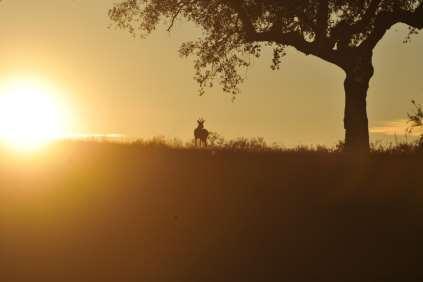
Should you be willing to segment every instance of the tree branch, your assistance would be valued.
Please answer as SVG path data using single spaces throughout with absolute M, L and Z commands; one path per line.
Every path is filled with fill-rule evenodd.
M 369 5 L 361 19 L 361 20 L 351 25 L 344 21 L 340 23 L 334 28 L 332 32 L 332 36 L 335 42 L 340 42 L 341 38 L 343 39 L 339 47 L 340 48 L 346 47 L 347 42 L 349 38 L 353 35 L 357 33 L 363 32 L 369 25 L 377 14 L 377 11 L 382 0 L 373 0 Z
M 329 48 L 324 48 L 316 42 L 307 42 L 301 33 L 294 31 L 286 33 L 282 33 L 280 27 L 275 25 L 271 30 L 263 32 L 257 32 L 253 25 L 247 12 L 241 0 L 236 0 L 232 1 L 228 1 L 230 6 L 237 12 L 240 20 L 244 28 L 245 40 L 249 42 L 274 42 L 283 45 L 288 45 L 307 55 L 311 54 L 332 63 L 339 65 L 339 61 L 338 54 L 333 50 Z
M 326 32 L 327 34 L 329 15 L 329 1 L 327 0 L 321 0 L 323 1 L 319 1 L 317 11 L 317 24 L 316 37 L 316 41 L 320 42 L 324 42 L 322 39 L 326 38 L 327 36 Z
M 383 37 L 390 28 L 397 23 L 403 23 L 415 28 L 419 29 L 423 29 L 423 2 L 412 12 L 408 11 L 400 10 L 393 12 L 381 13 L 377 18 L 375 22 L 375 26 L 374 31 L 360 46 L 360 48 L 369 49 L 373 49 L 376 45 Z
M 242 2 L 242 0 L 234 0 L 232 1 L 228 1 L 228 5 L 237 13 L 242 24 L 245 32 L 247 34 L 251 34 L 256 33 L 256 31 L 245 8 Z
M 174 13 L 171 19 L 169 27 L 167 29 L 168 32 L 170 32 L 174 25 L 176 19 L 181 12 L 183 8 L 183 5 L 180 5 L 179 9 Z

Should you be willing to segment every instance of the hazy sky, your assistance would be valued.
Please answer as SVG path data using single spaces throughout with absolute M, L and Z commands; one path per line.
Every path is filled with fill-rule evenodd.
M 143 40 L 131 38 L 125 31 L 107 28 L 111 23 L 106 15 L 114 0 L 3 0 L 0 4 L 0 33 L 2 37 L 0 48 L 0 80 L 13 76 L 36 76 L 57 88 L 73 114 L 73 133 L 118 133 L 133 137 L 150 137 L 156 135 L 163 135 L 187 140 L 191 138 L 196 119 L 200 116 L 206 118 L 206 128 L 229 138 L 240 136 L 252 137 L 261 136 L 270 142 L 275 141 L 283 145 L 302 144 L 333 144 L 343 137 L 343 116 L 344 100 L 343 85 L 344 73 L 336 67 L 313 57 L 307 57 L 291 49 L 282 64 L 280 72 L 270 71 L 270 54 L 256 61 L 250 70 L 241 95 L 234 102 L 217 88 L 210 91 L 203 97 L 198 96 L 197 87 L 192 78 L 193 74 L 192 61 L 178 57 L 177 49 L 182 41 L 191 39 L 196 30 L 190 25 L 178 23 L 171 34 L 162 30 Z M 401 44 L 406 34 L 404 26 L 395 26 L 376 48 L 374 57 L 375 75 L 371 82 L 368 99 L 368 109 L 370 126 L 380 132 L 406 117 L 406 113 L 411 110 L 410 100 L 415 99 L 423 103 L 422 66 L 423 35 L 414 36 L 410 44 Z M 385 135 L 377 133 L 372 138 L 381 139 Z

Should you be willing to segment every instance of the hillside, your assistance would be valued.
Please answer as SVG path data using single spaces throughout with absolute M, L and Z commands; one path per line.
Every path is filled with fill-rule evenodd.
M 248 152 L 224 150 L 217 151 L 87 142 L 67 142 L 54 145 L 48 152 L 28 157 L 5 155 L 0 159 L 0 280 L 5 282 L 28 281 L 102 281 L 142 281 L 146 282 L 177 281 L 213 282 L 222 281 L 420 281 L 423 277 L 423 199 L 422 154 L 399 154 L 375 153 L 365 159 L 356 159 L 340 153 L 320 152 Z

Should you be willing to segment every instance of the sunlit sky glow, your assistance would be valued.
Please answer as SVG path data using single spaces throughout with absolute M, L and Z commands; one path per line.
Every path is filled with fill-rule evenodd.
M 45 82 L 21 75 L 21 77 L 7 80 L 2 83 L 0 87 L 0 141 L 19 149 L 34 149 L 52 140 L 65 136 L 68 129 L 69 123 L 67 111 L 63 103 L 59 102 L 60 93 Z
M 14 98 L 2 98 L 2 135 L 12 135 L 3 133 L 20 124 L 23 128 L 13 133 L 31 139 L 36 131 L 40 136 L 71 135 L 90 135 L 140 137 L 148 138 L 158 134 L 187 140 L 191 139 L 195 121 L 200 116 L 206 119 L 206 128 L 229 138 L 240 136 L 250 137 L 261 136 L 270 142 L 277 142 L 282 145 L 307 144 L 324 144 L 331 145 L 343 138 L 343 116 L 344 100 L 343 87 L 344 73 L 336 67 L 313 57 L 308 57 L 290 49 L 278 72 L 270 71 L 271 54 L 267 51 L 261 60 L 256 60 L 248 72 L 242 93 L 234 103 L 217 88 L 208 92 L 206 96 L 199 97 L 193 77 L 192 61 L 179 58 L 177 50 L 181 42 L 195 38 L 199 31 L 192 26 L 179 21 L 170 35 L 163 29 L 145 40 L 131 38 L 126 32 L 107 28 L 111 24 L 106 11 L 116 1 L 110 0 L 48 0 L 38 1 L 15 0 L 0 2 L 0 30 L 4 44 L 0 44 L 0 84 L 3 90 L 9 78 L 13 77 L 24 84 L 29 74 L 41 81 L 40 85 L 20 94 L 28 103 L 17 102 Z M 375 75 L 371 82 L 368 101 L 369 119 L 373 140 L 387 138 L 388 134 L 380 128 L 406 118 L 406 113 L 412 110 L 411 98 L 423 104 L 423 88 L 421 81 L 423 35 L 413 36 L 410 44 L 401 44 L 408 30 L 403 26 L 399 25 L 394 27 L 377 47 L 374 54 Z M 14 121 L 5 124 L 5 117 L 14 116 Z M 35 124 L 28 129 L 28 120 Z M 15 105 L 17 109 L 12 111 L 10 105 Z M 34 98 L 28 97 L 31 92 Z
M 404 119 L 400 120 L 385 122 L 379 125 L 370 128 L 370 132 L 376 134 L 382 134 L 390 136 L 392 135 L 396 136 L 400 136 L 405 134 L 412 136 L 419 136 L 423 133 L 423 129 L 421 128 L 413 128 L 412 129 L 411 124 L 407 119 Z

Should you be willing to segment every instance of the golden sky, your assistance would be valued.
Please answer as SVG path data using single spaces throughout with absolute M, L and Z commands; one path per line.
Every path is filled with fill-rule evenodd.
M 199 97 L 193 77 L 192 62 L 178 57 L 177 48 L 182 41 L 191 39 L 197 31 L 190 25 L 181 22 L 176 25 L 173 34 L 162 30 L 143 40 L 131 38 L 125 31 L 107 28 L 111 23 L 107 16 L 107 9 L 112 6 L 113 0 L 5 0 L 0 3 L 0 31 L 2 38 L 0 49 L 0 80 L 10 77 L 29 76 L 38 77 L 56 87 L 72 113 L 72 132 L 82 134 L 121 134 L 131 137 L 149 137 L 160 135 L 190 140 L 198 116 L 206 119 L 206 128 L 229 138 L 240 136 L 250 137 L 261 136 L 270 142 L 277 142 L 282 145 L 305 144 L 333 144 L 343 138 L 343 107 L 344 102 L 343 85 L 344 73 L 338 68 L 316 58 L 305 56 L 291 49 L 281 65 L 281 70 L 276 72 L 270 70 L 270 53 L 255 62 L 250 70 L 241 95 L 234 102 L 218 88 L 209 91 L 206 96 Z M 406 34 L 404 25 L 394 27 L 376 48 L 374 57 L 375 75 L 371 82 L 368 99 L 368 110 L 373 139 L 382 139 L 396 131 L 392 126 L 405 118 L 407 111 L 412 111 L 410 99 L 423 103 L 422 66 L 423 35 L 414 36 L 410 44 L 401 44 Z M 398 135 L 404 130 L 399 125 Z

